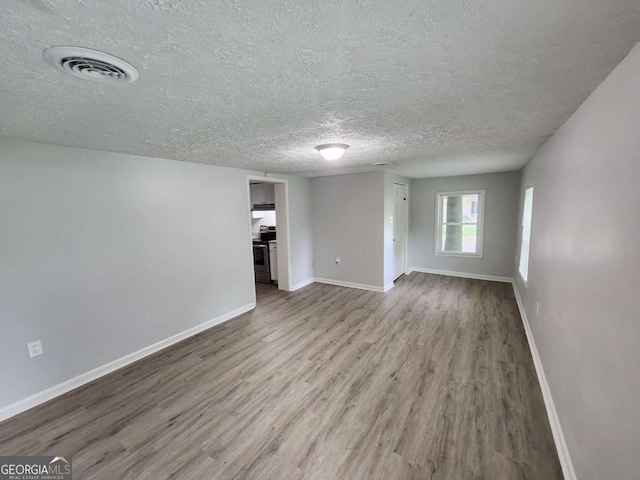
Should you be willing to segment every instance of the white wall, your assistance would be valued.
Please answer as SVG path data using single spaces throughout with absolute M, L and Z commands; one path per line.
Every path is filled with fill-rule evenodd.
M 408 206 L 409 214 L 406 219 L 408 228 L 410 234 L 411 227 L 410 223 L 411 205 L 411 190 L 412 180 L 408 178 L 395 174 L 385 172 L 384 177 L 384 286 L 390 285 L 394 280 L 394 244 L 393 240 L 394 234 L 394 229 L 392 220 L 394 212 L 394 200 L 395 196 L 394 183 L 398 183 L 407 185 L 408 190 Z M 408 260 L 409 256 L 407 251 L 407 269 L 410 267 Z M 409 242 L 407 238 L 407 250 Z
M 259 218 L 253 218 L 253 215 L 251 220 L 252 224 L 252 233 L 255 235 L 259 235 L 261 226 L 276 226 L 276 211 L 261 211 L 257 213 L 262 216 Z
M 253 298 L 253 277 L 249 231 L 250 214 L 247 203 L 247 171 L 182 162 L 0 139 L 0 385 L 0 408 L 252 302 Z M 308 215 L 308 179 L 290 181 L 292 270 L 294 283 L 312 277 Z M 25 343 L 41 338 L 45 355 L 29 360 Z
M 414 180 L 410 194 L 411 203 L 409 253 L 409 267 L 415 267 L 472 274 L 505 277 L 513 277 L 518 209 L 520 177 L 520 172 L 501 173 L 465 176 L 431 178 Z M 485 189 L 485 212 L 483 258 L 472 258 L 445 256 L 435 256 L 436 192 L 466 190 Z
M 313 178 L 311 180 L 311 197 L 313 222 L 314 254 L 314 269 L 316 277 L 338 281 L 356 283 L 376 287 L 383 288 L 384 238 L 383 216 L 384 212 L 384 172 L 375 172 Z M 341 258 L 341 264 L 337 265 L 335 261 L 336 256 Z
M 534 185 L 533 223 L 528 285 L 524 284 L 516 272 L 517 286 L 523 301 L 577 476 L 580 480 L 637 478 L 640 471 L 640 306 L 638 300 L 638 272 L 640 267 L 640 107 L 640 44 L 622 62 L 524 168 L 520 197 L 526 186 Z M 540 304 L 537 317 L 536 302 Z

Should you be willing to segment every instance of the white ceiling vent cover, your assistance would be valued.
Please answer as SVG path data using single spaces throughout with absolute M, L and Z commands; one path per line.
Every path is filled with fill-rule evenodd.
M 48 63 L 61 70 L 72 75 L 83 79 L 101 83 L 111 83 L 116 84 L 129 83 L 138 79 L 139 75 L 136 69 L 128 63 L 109 54 L 81 47 L 65 46 L 53 46 L 43 51 L 43 57 Z

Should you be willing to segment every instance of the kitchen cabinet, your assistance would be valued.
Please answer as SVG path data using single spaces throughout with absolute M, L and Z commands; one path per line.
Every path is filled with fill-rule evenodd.
M 273 184 L 263 184 L 264 188 L 265 202 L 263 203 L 271 204 L 275 204 L 275 185 Z
M 267 204 L 275 204 L 275 195 L 274 184 L 266 183 L 260 183 L 256 184 L 251 184 L 250 187 L 251 205 Z

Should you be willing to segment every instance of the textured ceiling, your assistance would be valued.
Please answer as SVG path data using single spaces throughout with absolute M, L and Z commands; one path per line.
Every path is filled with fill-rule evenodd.
M 518 169 L 596 87 L 640 39 L 640 0 L 451 0 L 391 2 L 387 0 L 262 0 L 240 1 L 169 0 L 2 0 L 0 7 L 0 136 L 43 142 L 274 172 L 318 174 L 372 170 L 372 162 L 389 161 L 388 169 L 412 177 L 479 173 Z M 42 58 L 43 49 L 58 44 L 90 47 L 121 57 L 139 68 L 140 79 L 131 85 L 109 86 L 79 80 L 50 67 Z M 335 140 L 352 145 L 342 160 L 328 163 L 312 147 Z

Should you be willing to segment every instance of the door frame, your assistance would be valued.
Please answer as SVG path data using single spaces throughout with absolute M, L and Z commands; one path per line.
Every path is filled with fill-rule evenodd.
M 291 290 L 291 253 L 290 230 L 290 216 L 289 187 L 287 179 L 255 175 L 247 175 L 246 180 L 247 203 L 249 220 L 248 225 L 249 233 L 248 237 L 250 250 L 251 272 L 254 273 L 251 209 L 252 209 L 250 187 L 251 182 L 270 183 L 277 185 L 283 185 L 284 189 L 284 206 L 278 201 L 278 194 L 276 191 L 276 225 L 281 227 L 284 223 L 284 231 L 283 242 L 278 241 L 278 268 L 279 274 L 278 289 L 289 292 Z M 282 262 L 280 261 L 281 255 L 286 262 L 286 277 L 284 281 L 280 281 L 280 275 Z M 252 274 L 252 284 L 254 303 L 256 302 L 256 293 L 255 280 Z M 278 240 L 280 240 L 282 234 L 277 226 Z
M 394 247 L 393 256 L 393 281 L 397 280 L 401 275 L 409 273 L 408 258 L 408 252 L 409 244 L 408 246 L 409 234 L 409 207 L 410 197 L 409 184 L 399 181 L 393 181 L 394 189 L 394 203 L 395 201 L 395 185 L 401 185 L 405 187 L 406 202 L 404 202 L 405 218 L 405 225 L 406 229 L 404 239 L 404 271 L 400 275 L 396 276 L 395 273 L 395 242 L 393 242 Z M 395 211 L 394 211 L 394 229 L 396 224 Z

